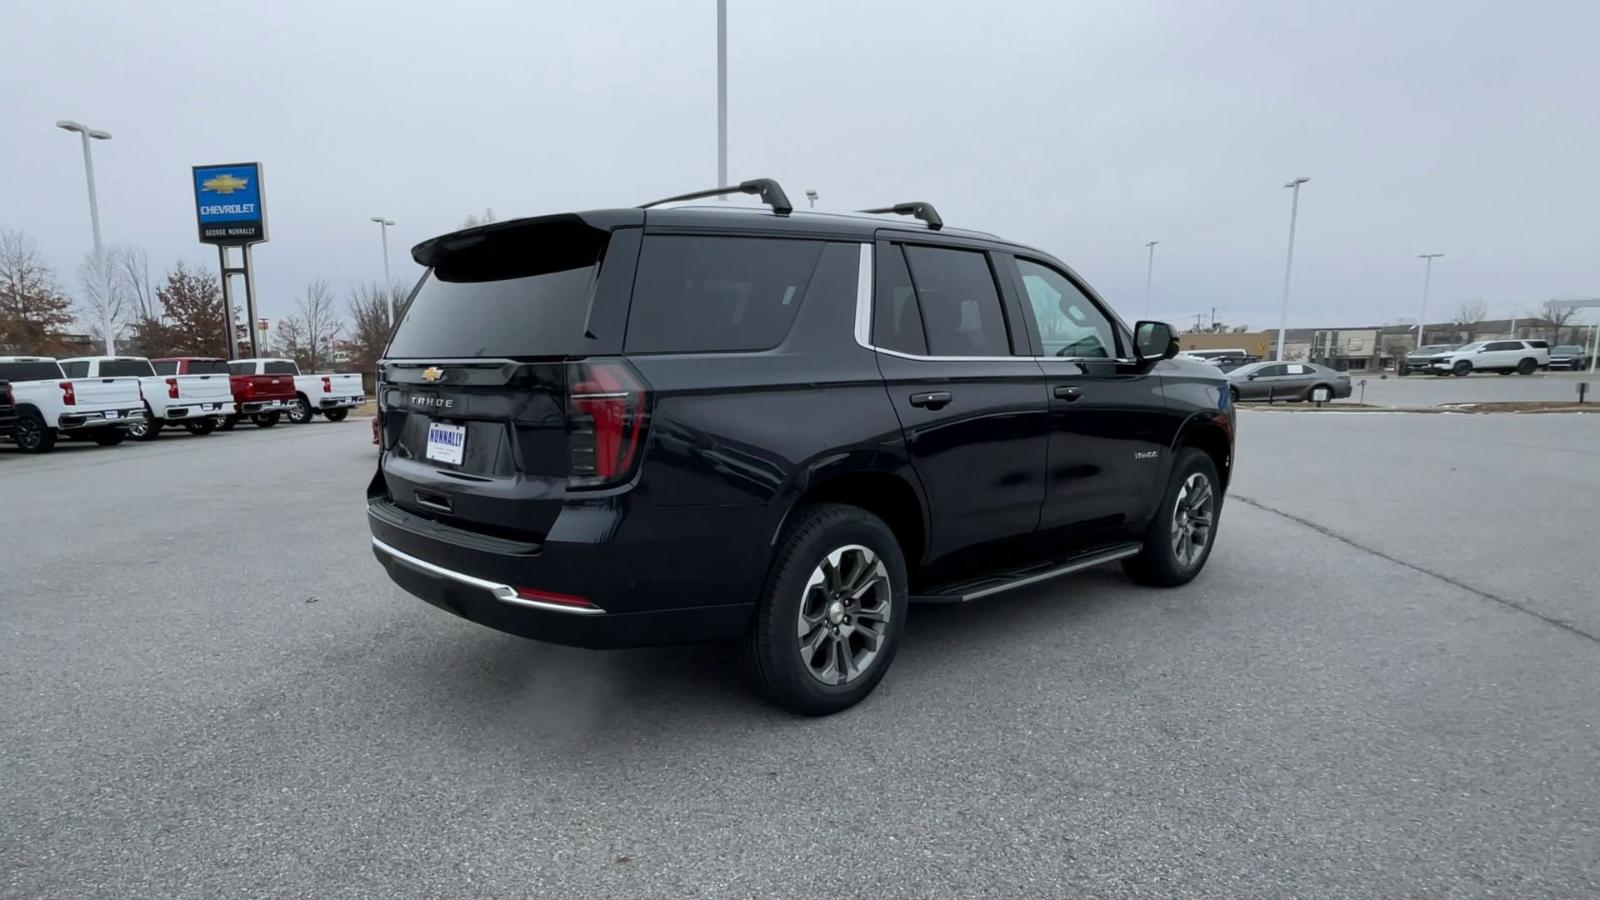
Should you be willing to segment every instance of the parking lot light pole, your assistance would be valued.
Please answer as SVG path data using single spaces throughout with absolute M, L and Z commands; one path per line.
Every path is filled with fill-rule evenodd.
M 1149 252 L 1147 267 L 1147 277 L 1146 292 L 1143 318 L 1148 319 L 1150 314 L 1151 293 L 1153 278 L 1153 266 L 1154 248 L 1160 242 L 1156 241 L 1150 241 L 1145 244 Z
M 727 51 L 726 0 L 717 0 L 717 187 L 728 185 L 727 164 Z M 719 200 L 727 200 L 726 196 L 720 196 Z
M 1423 347 L 1425 340 L 1426 313 L 1431 274 L 1431 264 L 1434 259 L 1442 257 L 1444 253 L 1432 253 L 1418 254 L 1418 258 L 1423 258 L 1425 262 L 1425 274 L 1422 298 L 1422 305 L 1419 317 L 1417 336 L 1417 348 Z
M 1285 274 L 1275 361 L 1283 361 L 1285 357 L 1286 323 L 1290 290 L 1299 190 L 1301 185 L 1309 181 L 1309 177 L 1298 177 L 1283 186 L 1292 190 L 1292 198 Z
M 82 144 L 93 239 L 93 250 L 96 267 L 101 267 L 103 248 L 92 159 L 91 140 L 109 140 L 112 136 L 109 132 L 93 129 L 72 120 L 62 120 L 55 123 L 58 128 L 79 134 Z M 102 324 L 104 330 L 105 352 L 108 356 L 115 356 L 114 341 L 109 305 L 106 307 Z
M 384 281 L 385 291 L 389 288 L 391 280 L 387 242 L 387 228 L 396 225 L 395 221 L 378 216 L 374 216 L 369 220 L 379 224 L 382 238 L 384 273 Z

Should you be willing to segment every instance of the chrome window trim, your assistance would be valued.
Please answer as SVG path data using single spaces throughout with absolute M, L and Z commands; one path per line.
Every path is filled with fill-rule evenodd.
M 1139 361 L 1132 359 L 1095 357 L 1067 357 L 1018 355 L 996 356 L 948 356 L 916 355 L 874 346 L 870 340 L 873 306 L 874 282 L 873 255 L 876 246 L 871 243 L 861 243 L 854 325 L 854 336 L 858 345 L 874 352 L 914 361 L 957 362 L 1013 362 L 1026 360 L 1060 362 L 1110 362 L 1133 365 Z

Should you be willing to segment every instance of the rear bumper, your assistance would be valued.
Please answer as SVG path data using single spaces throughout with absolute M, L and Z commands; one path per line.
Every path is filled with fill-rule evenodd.
M 159 418 L 165 421 L 176 421 L 200 419 L 210 417 L 235 415 L 236 409 L 234 402 L 230 400 L 225 402 L 195 403 L 170 406 L 162 410 Z
M 409 514 L 385 498 L 368 503 L 374 554 L 396 584 L 428 603 L 486 627 L 541 641 L 598 649 L 731 640 L 745 633 L 764 579 L 770 548 L 753 519 L 764 507 L 716 507 L 664 510 L 646 507 L 636 510 L 637 529 L 613 508 L 577 506 L 565 540 L 560 521 L 542 544 L 522 544 L 462 531 Z M 538 602 L 518 596 L 517 588 L 581 597 L 594 604 L 595 609 Z M 630 540 L 628 531 L 651 536 Z M 676 527 L 662 527 L 664 517 Z
M 144 412 L 142 408 L 76 413 L 63 413 L 58 417 L 57 428 L 66 431 L 109 426 L 127 425 L 145 418 Z M 106 417 L 108 413 L 112 414 L 110 418 Z
M 318 403 L 318 410 L 346 408 L 353 408 L 366 402 L 365 396 L 353 396 L 351 397 L 336 397 L 322 398 Z
M 245 415 L 251 415 L 259 413 L 282 412 L 287 410 L 290 399 L 277 399 L 254 401 L 250 401 L 238 404 L 238 414 Z

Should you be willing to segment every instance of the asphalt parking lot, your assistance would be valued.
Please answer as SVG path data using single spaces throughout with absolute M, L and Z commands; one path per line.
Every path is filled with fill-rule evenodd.
M 25 457 L 0 447 L 0 891 L 7 897 L 1025 897 L 1579 897 L 1600 895 L 1600 563 L 1600 417 L 1241 413 L 1237 477 L 1210 568 L 1189 588 L 1163 592 L 1134 587 L 1113 567 L 967 608 L 915 608 L 897 665 L 865 704 L 826 720 L 799 720 L 767 708 L 740 689 L 731 657 L 716 646 L 601 654 L 522 642 L 457 620 L 393 589 L 369 554 L 361 496 L 375 464 L 365 420 L 257 430 Z

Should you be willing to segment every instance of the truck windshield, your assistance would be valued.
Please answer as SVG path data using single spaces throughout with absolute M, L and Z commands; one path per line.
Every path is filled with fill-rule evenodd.
M 221 360 L 190 360 L 187 365 L 187 374 L 196 375 L 224 375 L 229 374 L 229 368 L 227 363 Z

